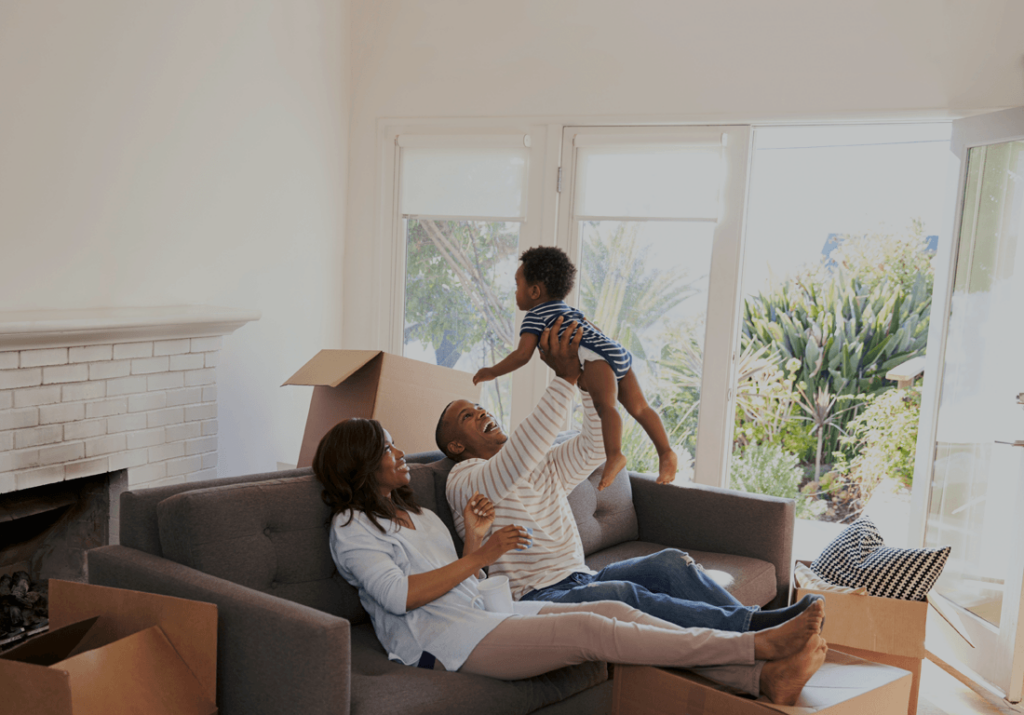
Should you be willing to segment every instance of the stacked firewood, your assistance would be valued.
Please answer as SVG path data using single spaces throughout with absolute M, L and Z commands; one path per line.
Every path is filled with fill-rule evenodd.
M 12 574 L 0 576 L 0 640 L 46 624 L 48 620 L 48 588 L 45 582 L 33 583 L 28 573 L 24 571 L 17 571 Z

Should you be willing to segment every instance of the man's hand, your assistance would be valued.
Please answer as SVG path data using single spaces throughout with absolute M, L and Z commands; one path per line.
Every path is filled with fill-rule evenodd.
M 582 327 L 574 321 L 569 324 L 560 337 L 559 332 L 564 318 L 560 316 L 555 321 L 551 327 L 545 329 L 541 334 L 538 346 L 542 360 L 554 371 L 556 376 L 574 384 L 578 381 L 581 371 L 578 354 L 578 349 L 583 333 Z

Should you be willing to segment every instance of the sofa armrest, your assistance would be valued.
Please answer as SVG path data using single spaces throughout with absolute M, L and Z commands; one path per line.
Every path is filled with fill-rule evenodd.
M 772 608 L 783 606 L 788 602 L 791 576 L 795 505 L 792 500 L 693 484 L 673 485 L 657 485 L 654 476 L 629 472 L 638 522 L 639 539 L 675 548 L 731 554 L 760 559 L 775 565 L 777 596 L 768 606 Z
M 292 713 L 334 715 L 347 715 L 350 710 L 350 625 L 347 620 L 204 573 L 163 558 L 123 546 L 107 546 L 88 551 L 88 580 L 94 584 L 143 591 L 213 603 L 218 606 L 217 702 L 221 715 L 238 715 Z

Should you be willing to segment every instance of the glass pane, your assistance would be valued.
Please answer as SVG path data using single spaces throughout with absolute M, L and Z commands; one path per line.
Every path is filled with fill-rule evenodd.
M 577 151 L 577 181 L 575 209 L 577 217 L 700 218 L 715 220 L 719 217 L 719 205 L 724 175 L 723 150 L 719 148 L 658 146 L 580 147 Z
M 737 407 L 730 478 L 732 487 L 796 499 L 798 518 L 848 523 L 863 513 L 874 493 L 886 495 L 888 509 L 869 512 L 890 546 L 905 543 L 921 396 L 919 385 L 903 391 L 885 377 L 889 370 L 925 353 L 933 276 L 932 260 L 948 209 L 943 203 L 951 128 L 949 124 L 757 128 L 755 132 L 743 268 L 740 349 L 735 390 Z M 798 545 L 815 557 L 836 533 L 829 527 L 806 527 L 800 536 L 814 542 Z
M 404 356 L 473 373 L 504 358 L 514 348 L 515 274 L 518 263 L 519 224 L 481 221 L 450 221 L 406 219 L 406 258 Z M 482 403 L 508 428 L 511 412 L 511 374 L 483 384 Z
M 529 150 L 524 148 L 424 148 L 410 147 L 401 149 L 401 190 L 400 213 L 406 216 L 524 218 L 526 209 L 526 184 Z
M 1024 233 L 1024 141 L 971 148 L 941 388 L 935 463 L 926 534 L 926 546 L 953 545 L 952 552 L 935 590 L 992 624 L 999 626 L 1007 563 L 1006 550 L 1014 535 L 1020 484 L 1024 474 L 1024 449 L 999 442 L 1024 442 L 1024 408 L 1017 403 L 1017 395 L 1024 391 L 1024 368 L 1019 357 L 1024 353 L 1024 324 L 1019 307 L 1024 304 L 1024 250 L 1019 251 Z
M 651 222 L 587 221 L 580 223 L 581 256 L 580 265 L 580 309 L 589 320 L 633 353 L 633 368 L 649 403 L 659 414 L 680 459 L 680 479 L 692 476 L 688 455 L 695 458 L 708 283 L 715 224 L 688 222 Z M 623 448 L 632 470 L 658 473 L 657 454 L 648 436 L 623 410 Z

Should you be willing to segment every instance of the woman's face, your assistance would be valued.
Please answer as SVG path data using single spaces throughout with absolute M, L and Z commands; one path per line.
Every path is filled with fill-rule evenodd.
M 392 491 L 409 484 L 409 469 L 404 458 L 406 454 L 394 445 L 390 434 L 385 429 L 385 450 L 377 474 L 377 481 L 383 497 L 389 498 Z

